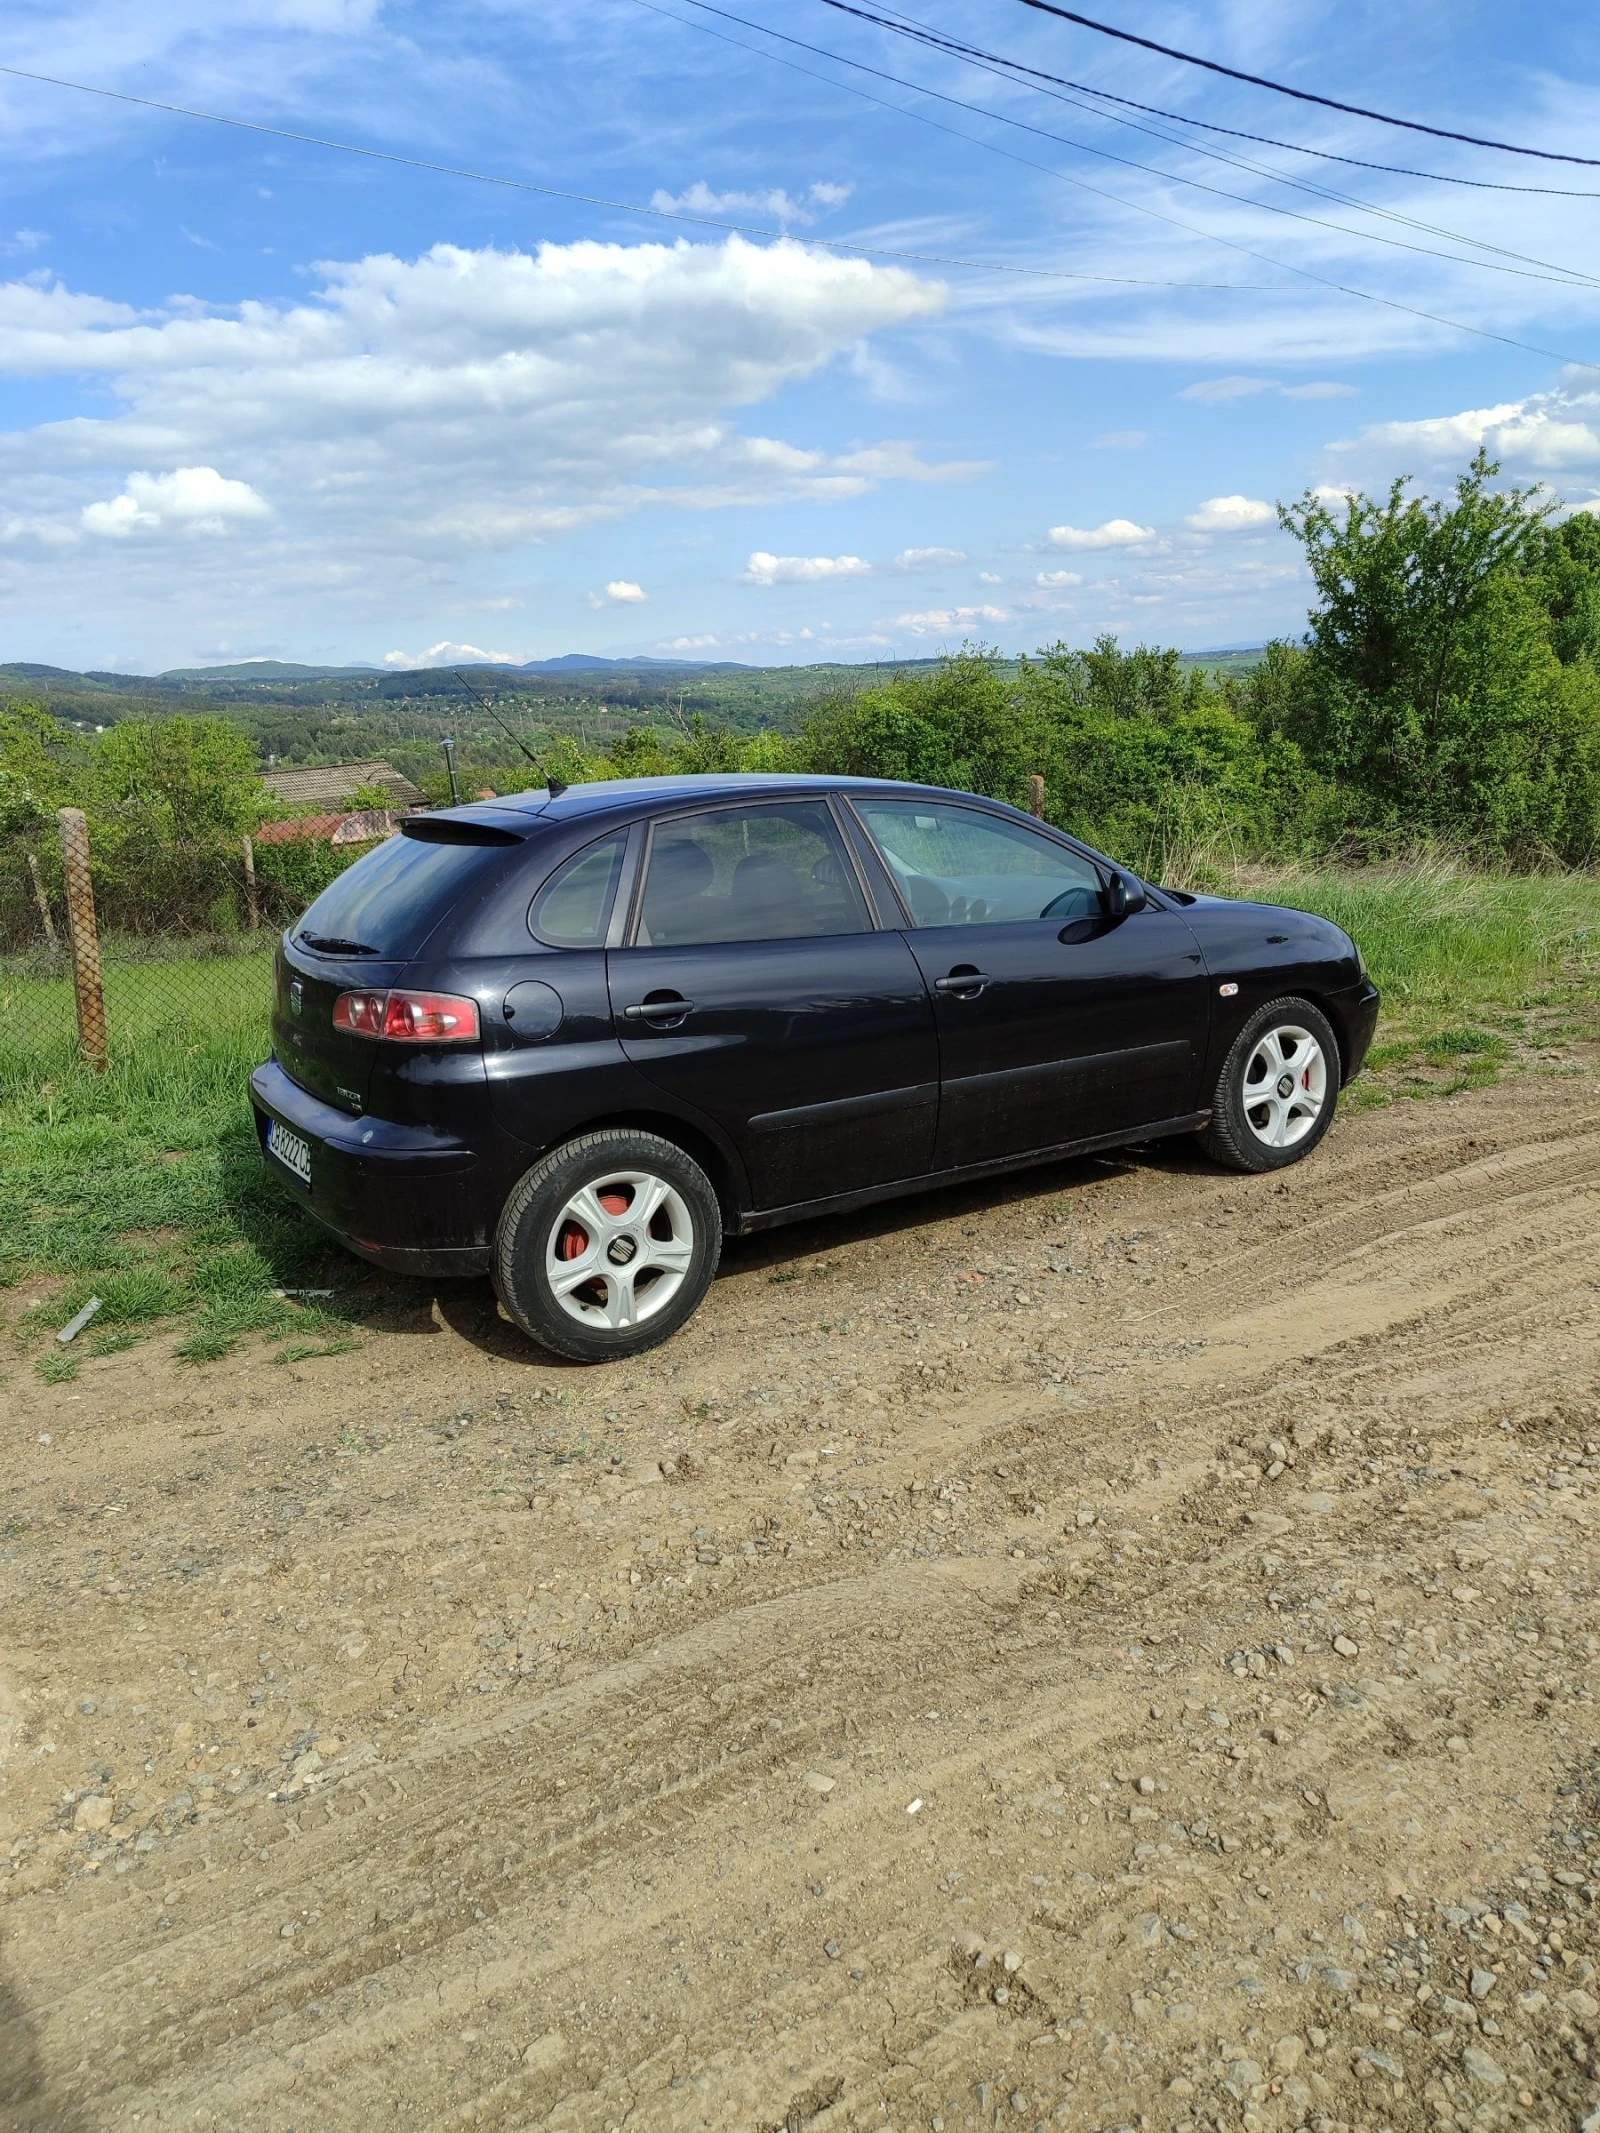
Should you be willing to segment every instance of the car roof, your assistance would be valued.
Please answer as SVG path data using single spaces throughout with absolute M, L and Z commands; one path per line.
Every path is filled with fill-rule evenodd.
M 810 796 L 834 791 L 972 801 L 1010 813 L 1021 812 L 981 796 L 901 781 L 793 773 L 713 773 L 622 779 L 574 784 L 553 797 L 545 788 L 498 797 L 495 801 L 431 812 L 427 821 L 458 820 L 531 829 L 530 816 L 551 827 L 583 820 L 634 819 L 645 805 L 651 809 L 685 803 Z

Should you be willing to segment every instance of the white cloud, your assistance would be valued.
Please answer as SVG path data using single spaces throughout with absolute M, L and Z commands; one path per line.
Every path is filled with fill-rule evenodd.
M 503 553 L 655 506 L 691 510 L 858 497 L 882 481 L 944 482 L 975 470 L 932 462 L 904 438 L 833 451 L 743 429 L 741 415 L 852 352 L 867 334 L 936 318 L 948 291 L 903 269 L 817 254 L 792 239 L 759 246 L 735 237 L 716 243 L 544 245 L 535 253 L 439 245 L 410 261 L 385 254 L 322 267 L 316 292 L 298 303 L 251 301 L 224 311 L 184 298 L 152 312 L 68 288 L 47 274 L 0 284 L 0 376 L 81 381 L 96 394 L 93 412 L 0 433 L 12 607 L 104 616 L 117 599 L 142 628 L 154 586 L 118 567 L 81 582 L 60 561 L 69 540 L 187 526 L 211 531 L 275 513 L 258 535 L 250 595 L 262 628 L 282 635 L 316 598 L 321 625 L 416 612 L 415 600 L 474 553 Z M 200 639 L 236 626 L 239 585 L 198 558 L 184 585 L 186 613 Z M 125 538 L 101 551 L 131 558 L 145 543 Z M 114 492 L 128 467 L 152 469 Z
M 521 665 L 523 655 L 489 650 L 467 643 L 445 640 L 414 653 L 394 649 L 384 655 L 383 665 L 392 668 L 410 670 L 451 666 L 460 664 L 507 665 Z
M 923 547 L 903 549 L 894 560 L 894 568 L 906 571 L 933 570 L 963 564 L 969 559 L 964 551 L 943 547 Z
M 869 577 L 873 574 L 873 564 L 857 556 L 815 557 L 781 556 L 758 550 L 753 553 L 740 577 L 748 584 L 769 588 L 782 584 L 813 583 Z
M 1081 574 L 1068 570 L 1058 570 L 1050 572 L 1040 572 L 1036 574 L 1035 584 L 1042 589 L 1058 589 L 1078 586 L 1084 582 Z
M 895 627 L 919 636 L 933 632 L 942 632 L 979 621 L 1002 623 L 1010 619 L 1007 609 L 985 604 L 958 607 L 903 614 L 896 618 Z
M 1115 518 L 1105 522 L 1097 528 L 1087 529 L 1064 525 L 1051 528 L 1047 537 L 1049 547 L 1067 551 L 1091 551 L 1124 547 L 1154 538 L 1154 529 L 1141 526 L 1129 519 Z
M 605 592 L 608 599 L 616 603 L 629 604 L 644 603 L 649 596 L 637 582 L 618 579 L 606 582 Z
M 1241 375 L 1233 375 L 1197 382 L 1181 390 L 1177 399 L 1203 405 L 1218 405 L 1266 393 L 1272 393 L 1293 401 L 1319 401 L 1354 396 L 1359 388 L 1340 381 L 1316 380 L 1287 385 L 1275 378 Z
M 1197 531 L 1209 533 L 1227 533 L 1256 529 L 1276 523 L 1277 513 L 1273 503 L 1234 494 L 1207 499 L 1185 520 L 1188 526 Z
M 1003 576 L 994 572 L 980 571 L 978 575 L 978 582 L 986 586 L 999 586 L 1005 582 Z
M 1218 405 L 1274 390 L 1276 381 L 1268 378 L 1234 375 L 1194 382 L 1177 393 L 1178 400 L 1204 405 Z
M 90 534 L 125 539 L 135 533 L 175 529 L 191 535 L 220 535 L 232 525 L 265 520 L 271 516 L 270 506 L 248 483 L 224 477 L 211 466 L 183 466 L 159 477 L 143 471 L 130 474 L 123 492 L 110 499 L 90 503 L 81 512 L 81 524 Z
M 814 182 L 797 198 L 781 187 L 757 191 L 733 190 L 717 192 L 698 180 L 683 193 L 675 195 L 660 187 L 652 194 L 651 205 L 660 211 L 723 218 L 736 214 L 757 213 L 768 215 L 781 223 L 809 224 L 817 219 L 817 211 L 843 205 L 854 188 L 826 181 Z
M 1149 433 L 1141 429 L 1124 429 L 1107 432 L 1090 440 L 1090 449 L 1140 449 L 1147 443 Z
M 1502 465 L 1507 477 L 1523 479 L 1580 475 L 1600 479 L 1600 387 L 1570 375 L 1553 389 L 1521 399 L 1444 416 L 1375 424 L 1333 448 L 1344 455 L 1356 454 L 1375 469 L 1386 464 L 1390 471 L 1459 472 L 1481 445 Z

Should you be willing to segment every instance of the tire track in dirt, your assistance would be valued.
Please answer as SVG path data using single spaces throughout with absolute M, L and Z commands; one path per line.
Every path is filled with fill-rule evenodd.
M 280 1804 L 253 1792 L 147 1855 L 86 1872 L 82 1844 L 8 1912 L 7 1963 L 26 1991 L 51 2110 L 93 2125 L 374 2123 L 664 2127 L 959 2123 L 1022 2095 L 1018 2119 L 1187 2121 L 1216 2064 L 1267 2067 L 1278 2035 L 1300 2038 L 1302 2056 L 1251 2109 L 1265 2127 L 1372 2114 L 1419 2124 L 1442 2074 L 1469 2096 L 1459 2016 L 1438 2040 L 1384 1980 L 1384 1932 L 1444 1939 L 1429 1909 L 1551 1856 L 1553 1806 L 1593 1731 L 1593 1487 L 1578 1444 L 1600 1382 L 1593 1262 L 1596 1138 L 1531 1119 L 1478 1099 L 1501 1146 L 1487 1159 L 1449 1122 L 1450 1163 L 1418 1188 L 1393 1182 L 1394 1153 L 1359 1163 L 1368 1197 L 1341 1207 L 1338 1172 L 1290 1202 L 1318 1277 L 1275 1294 L 1272 1237 L 1219 1254 L 1219 1275 L 1169 1273 L 1164 1353 L 1132 1350 L 1121 1290 L 1082 1299 L 1070 1335 L 1107 1374 L 1069 1399 L 1001 1379 L 1021 1312 L 965 1324 L 964 1388 L 886 1399 L 843 1479 L 867 1504 L 844 1521 L 847 1487 L 782 1467 L 810 1361 L 794 1355 L 774 1413 L 735 1409 L 720 1342 L 708 1340 L 674 1372 L 673 1402 L 709 1400 L 720 1462 L 684 1489 L 701 1528 L 777 1510 L 796 1551 L 702 1573 L 714 1590 L 599 1626 L 559 1687 L 511 1690 L 468 1719 L 425 1667 L 419 1705 L 346 1773 Z M 458 1534 L 471 1561 L 517 1523 L 474 1493 L 455 1508 L 416 1471 L 411 1500 L 293 1543 L 352 1587 L 354 1563 L 419 1565 Z M 582 1519 L 544 1515 L 528 1564 L 589 1580 L 632 1521 L 662 1522 L 659 1486 Z M 1554 2022 L 1509 2006 L 1498 2038 L 1471 2031 L 1552 2112 L 1587 2079 Z M 1134 1229 L 1172 1181 L 1136 1170 L 1100 1190 L 1114 1228 Z M 1589 1898 L 1544 1877 L 1578 1975 Z M 370 1381 L 345 1395 L 311 1382 L 322 1436 L 371 1403 Z M 776 1339 L 787 1298 L 751 1282 L 750 1351 Z M 919 1476 L 960 1489 L 937 1536 L 908 1485 Z M 1469 1603 L 1449 1597 L 1457 1551 L 1495 1567 Z M 213 1473 L 195 1504 L 225 1538 L 227 1478 Z M 139 1506 L 167 1479 L 195 1455 L 173 1445 Z M 1571 1484 L 1552 1492 L 1543 1464 L 1561 1448 Z M 1270 1480 L 1269 1436 L 1296 1459 Z

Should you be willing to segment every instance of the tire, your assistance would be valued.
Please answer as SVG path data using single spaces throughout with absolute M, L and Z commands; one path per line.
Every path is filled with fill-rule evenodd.
M 1198 1136 L 1202 1149 L 1216 1161 L 1236 1170 L 1258 1173 L 1281 1169 L 1302 1159 L 1318 1145 L 1332 1124 L 1340 1086 L 1341 1059 L 1334 1031 L 1319 1010 L 1303 999 L 1288 997 L 1271 1001 L 1252 1016 L 1232 1045 L 1217 1080 L 1210 1125 Z
M 546 1155 L 512 1189 L 496 1229 L 492 1268 L 495 1289 L 513 1321 L 542 1347 L 577 1362 L 596 1363 L 631 1357 L 669 1338 L 697 1309 L 718 1267 L 722 1241 L 721 1213 L 715 1190 L 699 1165 L 678 1146 L 649 1132 L 607 1128 L 575 1138 Z M 641 1221 L 633 1217 L 643 1195 L 650 1204 Z

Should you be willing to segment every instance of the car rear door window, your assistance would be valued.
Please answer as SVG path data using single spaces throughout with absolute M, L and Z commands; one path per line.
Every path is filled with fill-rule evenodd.
M 540 941 L 561 948 L 597 947 L 603 944 L 620 873 L 626 840 L 625 833 L 618 833 L 586 848 L 565 862 L 535 895 L 529 913 L 529 928 Z
M 853 868 L 826 802 L 814 801 L 719 809 L 657 821 L 653 832 L 636 935 L 638 946 L 690 946 L 850 934 L 871 931 L 872 923 Z
M 972 808 L 937 802 L 871 800 L 857 800 L 857 810 L 874 838 L 918 927 L 1013 923 L 1050 918 L 1062 921 L 1098 915 L 1103 907 L 1100 871 L 1084 856 L 1025 825 Z

